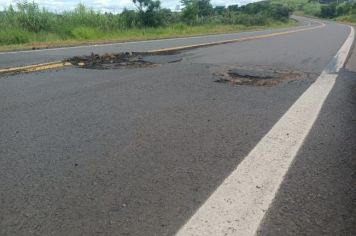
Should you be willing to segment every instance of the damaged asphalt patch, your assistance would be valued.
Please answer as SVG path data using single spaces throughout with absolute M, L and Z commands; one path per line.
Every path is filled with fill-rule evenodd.
M 183 59 L 178 53 L 159 52 L 161 53 L 136 52 L 127 52 L 123 53 L 113 54 L 109 53 L 102 55 L 92 53 L 90 56 L 86 56 L 74 57 L 66 60 L 66 62 L 69 62 L 73 65 L 88 69 L 112 69 L 131 68 L 135 68 L 148 67 L 161 64 L 165 64 L 179 62 Z
M 166 51 L 167 52 L 129 52 L 113 54 L 114 53 L 108 53 L 101 55 L 92 53 L 91 55 L 85 56 L 77 56 L 64 61 L 81 68 L 102 70 L 111 69 L 138 68 L 143 68 L 172 63 L 176 63 L 183 60 L 183 54 L 179 51 L 170 52 Z M 238 67 L 240 66 L 232 67 L 230 66 L 221 68 L 217 71 L 213 72 L 215 78 L 215 82 L 220 83 L 227 83 L 233 85 L 265 86 L 273 86 L 286 81 L 292 81 L 302 79 L 308 79 L 316 76 L 306 73 L 297 71 L 285 70 L 278 70 L 271 68 L 261 67 L 263 66 L 255 67 Z
M 231 68 L 221 72 L 213 73 L 217 78 L 214 82 L 221 83 L 228 83 L 232 85 L 239 85 L 262 86 L 274 86 L 280 83 L 287 81 L 292 81 L 302 79 L 307 79 L 312 78 L 312 75 L 305 73 L 295 71 L 283 70 L 279 70 L 260 68 L 245 68 L 241 67 L 239 68 Z

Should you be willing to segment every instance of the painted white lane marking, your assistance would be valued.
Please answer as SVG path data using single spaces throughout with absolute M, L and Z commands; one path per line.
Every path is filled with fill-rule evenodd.
M 181 236 L 237 235 L 242 236 L 254 235 L 259 227 L 260 223 L 274 198 L 285 175 L 317 118 L 322 106 L 333 86 L 338 75 L 337 73 L 344 64 L 353 42 L 354 38 L 354 29 L 350 27 L 352 31 L 343 45 L 327 67 L 320 76 L 303 94 L 290 108 L 283 116 L 231 174 L 223 182 L 217 189 L 184 226 L 180 229 L 176 235 Z
M 265 32 L 276 31 L 280 31 L 277 29 L 269 29 L 271 30 L 266 30 L 248 31 L 235 33 L 225 34 L 213 34 L 209 35 L 193 36 L 178 38 L 161 39 L 147 40 L 128 42 L 111 43 L 103 44 L 88 45 L 76 46 L 57 48 L 52 48 L 33 50 L 9 51 L 11 52 L 0 52 L 0 55 L 12 54 L 29 53 L 34 53 L 46 51 L 69 50 L 73 49 L 88 48 L 106 47 L 122 45 L 127 44 L 132 44 L 149 43 L 156 42 L 180 40 L 192 39 L 201 38 L 201 39 L 210 37 L 227 36 L 237 36 L 245 34 L 263 33 Z M 314 20 L 309 20 L 309 24 L 308 25 L 304 25 L 293 27 L 289 27 L 284 29 L 280 29 L 281 31 L 299 28 L 307 27 L 311 26 L 311 22 Z M 313 21 L 316 22 L 318 21 Z

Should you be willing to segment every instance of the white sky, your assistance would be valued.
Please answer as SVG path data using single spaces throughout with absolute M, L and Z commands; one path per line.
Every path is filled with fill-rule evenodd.
M 44 7 L 52 11 L 57 11 L 70 10 L 74 8 L 78 3 L 82 2 L 87 6 L 92 8 L 96 10 L 117 12 L 121 11 L 124 7 L 128 8 L 132 8 L 132 0 L 88 0 L 84 1 L 78 0 L 33 0 L 38 3 L 39 3 L 41 7 Z M 211 1 L 214 6 L 231 5 L 236 4 L 241 5 L 253 2 L 260 1 L 258 0 L 213 0 Z M 161 0 L 162 7 L 173 9 L 180 4 L 179 0 Z M 0 0 L 0 11 L 6 7 L 10 4 L 14 5 L 20 0 Z

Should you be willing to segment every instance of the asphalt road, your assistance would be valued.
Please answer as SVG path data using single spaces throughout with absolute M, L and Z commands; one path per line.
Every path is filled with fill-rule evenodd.
M 333 58 L 350 34 L 350 28 L 344 25 L 326 22 L 324 27 L 267 38 L 189 50 L 179 53 L 183 61 L 147 67 L 106 70 L 95 70 L 72 67 L 35 73 L 0 76 L 0 235 L 175 235 L 185 226 L 198 229 L 194 219 L 205 206 L 215 201 L 214 197 L 229 176 L 250 159 L 251 153 L 278 125 L 292 108 L 318 80 L 319 75 L 333 64 Z M 282 183 L 270 182 L 278 188 L 265 209 L 256 229 L 256 235 L 356 235 L 356 223 L 356 50 L 353 49 L 345 66 L 340 72 L 310 130 L 288 168 L 280 165 L 286 172 Z M 4 67 L 36 63 L 96 52 L 139 51 L 214 41 L 288 30 L 280 29 L 266 32 L 257 32 L 100 46 L 0 54 L 0 66 Z M 214 82 L 236 68 L 255 70 L 276 70 L 293 76 L 273 86 L 253 86 Z M 239 224 L 225 235 L 239 235 Z M 316 22 L 304 23 L 298 28 L 306 28 L 321 24 Z M 297 128 L 301 124 L 293 120 L 289 126 Z M 254 190 L 262 186 L 251 186 Z
M 263 35 L 261 34 L 283 32 L 292 29 L 302 29 L 318 24 L 301 17 L 295 17 L 299 20 L 298 27 L 293 27 L 281 29 L 276 29 L 261 31 L 246 32 L 226 34 L 222 34 L 181 38 L 158 40 L 143 41 L 97 45 L 93 45 L 62 48 L 58 49 L 50 49 L 19 51 L 7 53 L 0 53 L 0 67 L 3 68 L 19 66 L 38 63 L 43 63 L 55 61 L 82 55 L 87 55 L 93 52 L 94 53 L 102 54 L 107 53 L 132 52 L 139 52 L 163 48 L 185 46 L 195 44 L 208 43 L 218 41 L 236 39 L 250 36 Z

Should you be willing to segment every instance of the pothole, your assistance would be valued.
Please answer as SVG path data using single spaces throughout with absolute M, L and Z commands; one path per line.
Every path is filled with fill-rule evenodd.
M 65 62 L 69 62 L 74 65 L 82 68 L 91 69 L 112 69 L 129 68 L 133 68 L 148 67 L 161 64 L 175 63 L 181 61 L 182 57 L 177 53 L 157 53 L 135 52 L 126 52 L 124 53 L 118 53 L 116 54 L 108 53 L 101 55 L 92 53 L 91 55 L 87 56 L 83 56 L 75 57 L 65 60 Z
M 295 80 L 310 77 L 307 75 L 299 72 L 284 70 L 277 70 L 261 68 L 232 68 L 234 69 L 229 69 L 225 72 L 215 73 L 215 75 L 219 78 L 214 81 L 220 83 L 228 83 L 232 85 L 240 85 L 261 86 L 274 86 L 285 81 L 291 81 Z

